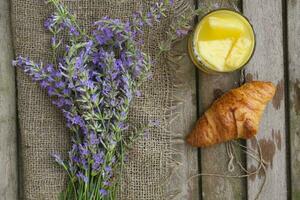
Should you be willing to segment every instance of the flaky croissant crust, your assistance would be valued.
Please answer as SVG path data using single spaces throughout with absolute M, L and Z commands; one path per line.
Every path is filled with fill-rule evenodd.
M 258 131 L 260 121 L 264 110 L 268 102 L 272 99 L 275 94 L 276 89 L 274 85 L 270 82 L 253 81 L 245 84 L 238 88 L 230 91 L 214 102 L 211 106 L 198 121 L 194 129 L 187 137 L 187 142 L 192 145 L 198 147 L 205 147 L 235 139 L 241 138 L 248 139 L 255 135 Z

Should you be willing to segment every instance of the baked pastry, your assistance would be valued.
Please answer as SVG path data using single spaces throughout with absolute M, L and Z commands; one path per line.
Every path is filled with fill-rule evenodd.
M 238 88 L 230 91 L 214 102 L 211 106 L 198 121 L 194 129 L 187 137 L 187 142 L 193 146 L 198 147 L 207 147 L 216 144 L 239 138 L 248 139 L 255 135 L 258 131 L 260 121 L 265 108 L 268 102 L 272 99 L 275 94 L 276 89 L 274 85 L 269 82 L 254 81 L 245 84 Z

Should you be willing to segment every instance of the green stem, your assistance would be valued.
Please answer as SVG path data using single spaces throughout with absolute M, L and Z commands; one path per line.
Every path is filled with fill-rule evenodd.
M 63 167 L 67 172 L 68 175 L 74 191 L 75 200 L 77 200 L 77 196 L 76 189 L 75 185 L 72 179 L 72 177 L 69 171 L 65 165 L 63 165 Z
M 87 200 L 87 196 L 88 190 L 87 192 L 88 188 L 88 183 L 84 182 L 84 192 L 85 200 Z M 88 176 L 89 172 L 89 168 L 88 170 L 86 170 L 85 175 L 86 177 L 90 177 Z

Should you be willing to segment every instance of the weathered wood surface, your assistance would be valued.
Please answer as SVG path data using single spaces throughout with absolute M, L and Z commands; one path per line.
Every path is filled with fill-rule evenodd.
M 286 156 L 286 148 L 285 97 L 284 61 L 283 44 L 282 0 L 243 0 L 243 8 L 244 14 L 249 18 L 253 25 L 256 32 L 257 45 L 255 54 L 245 70 L 246 81 L 257 80 L 272 81 L 277 87 L 276 95 L 273 100 L 268 106 L 261 122 L 260 130 L 257 137 L 263 152 L 263 157 L 269 164 L 267 170 L 267 181 L 259 199 L 263 200 L 268 199 L 279 200 L 283 200 L 287 199 L 287 179 Z M 253 200 L 257 194 L 264 180 L 264 176 L 261 172 L 259 175 L 248 178 L 248 199 Z M 253 169 L 256 164 L 251 158 L 247 160 L 248 169 Z M 248 147 L 255 148 L 256 146 L 254 140 L 247 142 Z
M 223 93 L 227 91 L 232 88 L 239 86 L 240 72 L 236 72 L 227 74 L 217 75 L 210 75 L 203 73 L 199 71 L 198 91 L 199 105 L 199 117 L 210 106 L 213 101 Z M 233 199 L 237 200 L 240 199 L 245 199 L 246 195 L 246 184 L 245 179 L 233 179 L 223 178 L 208 176 L 202 176 L 202 197 L 204 200 Z M 221 144 L 207 149 L 201 149 L 201 173 L 213 173 L 224 174 L 227 172 L 228 158 L 225 145 Z M 219 3 L 222 7 L 226 7 L 230 8 L 234 5 L 238 7 L 241 1 L 235 0 L 225 4 L 221 5 L 222 0 L 199 0 L 199 6 L 210 6 Z
M 13 53 L 11 41 L 10 23 L 9 6 L 9 0 L 0 0 L 0 199 L 11 200 L 17 200 L 18 189 L 17 182 L 17 151 L 16 128 L 15 96 L 15 86 L 14 71 L 11 65 L 11 62 Z
M 186 144 L 185 141 L 186 135 L 192 130 L 194 123 L 197 119 L 196 98 L 195 69 L 189 60 L 187 55 L 184 56 L 176 57 L 172 60 L 177 63 L 170 66 L 176 67 L 175 77 L 176 75 L 177 81 L 181 82 L 175 95 L 178 100 L 183 102 L 177 106 L 176 114 L 177 113 L 176 117 L 172 121 L 172 132 L 175 136 L 172 148 L 178 152 L 174 155 L 174 159 L 178 165 L 178 166 L 174 168 L 174 178 L 172 182 L 173 184 L 169 185 L 170 191 L 174 190 L 174 185 L 180 186 L 181 187 L 180 191 L 172 192 L 178 196 L 174 199 L 181 199 L 192 200 L 199 199 L 199 183 L 197 177 L 189 181 L 190 177 L 198 173 L 198 150 Z M 183 41 L 175 47 L 176 51 L 186 54 L 187 53 L 182 51 L 186 45 Z
M 290 158 L 291 166 L 291 177 L 292 193 L 291 195 L 292 199 L 296 200 L 300 199 L 300 41 L 300 1 L 290 0 L 286 2 L 288 2 L 288 35 L 289 69 L 289 89 L 290 93 L 289 97 L 290 107 L 290 144 L 291 154 Z
M 172 130 L 171 131 L 174 136 L 174 140 L 171 142 L 174 153 L 174 159 L 178 164 L 174 166 L 171 184 L 168 186 L 170 195 L 167 199 L 190 200 L 195 200 L 199 199 L 199 183 L 197 178 L 189 180 L 193 175 L 198 174 L 198 150 L 186 144 L 185 141 L 186 135 L 192 130 L 194 123 L 197 119 L 197 110 L 196 81 L 195 68 L 189 58 L 187 50 L 187 40 L 183 40 L 175 44 L 169 56 L 169 66 L 172 68 L 173 74 L 172 74 L 176 88 L 172 95 L 173 95 L 173 99 L 180 103 L 174 108 L 174 118 L 172 118 L 171 123 Z M 188 4 L 192 9 L 195 6 L 193 0 L 189 0 L 187 1 L 176 1 L 175 15 L 177 16 L 185 13 Z M 178 187 L 178 192 L 173 190 Z
M 258 140 L 262 148 L 264 159 L 270 163 L 266 173 L 268 178 L 259 200 L 267 199 L 282 200 L 287 199 L 287 180 L 286 145 L 286 112 L 290 112 L 290 143 L 291 153 L 290 157 L 291 167 L 291 197 L 295 200 L 300 199 L 300 62 L 300 2 L 295 0 L 288 0 L 288 19 L 289 87 L 289 111 L 285 109 L 285 86 L 284 57 L 282 9 L 282 0 L 243 0 L 243 10 L 254 26 L 257 38 L 256 52 L 244 72 L 244 77 L 238 72 L 222 75 L 207 75 L 194 68 L 186 53 L 186 40 L 176 45 L 174 51 L 185 55 L 174 57 L 175 77 L 180 83 L 178 89 L 173 95 L 183 103 L 176 110 L 181 120 L 175 120 L 172 131 L 178 135 L 178 143 L 172 147 L 182 154 L 173 158 L 183 164 L 177 174 L 178 178 L 173 183 L 182 185 L 179 198 L 191 200 L 202 199 L 206 200 L 231 199 L 244 199 L 253 200 L 258 192 L 263 182 L 263 174 L 250 177 L 246 183 L 245 179 L 233 179 L 210 177 L 206 176 L 202 177 L 201 188 L 198 187 L 198 180 L 194 179 L 188 184 L 187 179 L 198 171 L 197 149 L 187 146 L 182 140 L 191 129 L 193 124 L 196 120 L 197 108 L 196 97 L 196 73 L 198 73 L 198 98 L 199 116 L 209 107 L 214 99 L 230 89 L 239 85 L 240 78 L 245 78 L 246 81 L 255 80 L 268 80 L 277 85 L 277 92 L 275 98 L 266 110 L 261 125 Z M 12 58 L 11 39 L 9 25 L 9 0 L 0 0 L 0 141 L 0 198 L 12 200 L 17 199 L 16 137 L 15 114 L 15 93 L 14 72 L 10 64 Z M 208 149 L 202 149 L 199 156 L 201 173 L 222 173 L 227 171 L 228 160 L 224 143 Z M 198 5 L 219 3 L 223 0 L 198 0 Z M 252 159 L 247 159 L 248 169 L 253 169 L 255 165 Z M 252 139 L 246 144 L 252 148 L 256 148 Z M 240 6 L 238 0 L 232 0 L 233 4 Z M 170 184 L 170 193 L 176 193 Z M 198 193 L 202 190 L 202 195 Z

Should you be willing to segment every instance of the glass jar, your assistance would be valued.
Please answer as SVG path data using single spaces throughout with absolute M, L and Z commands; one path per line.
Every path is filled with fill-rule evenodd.
M 189 54 L 192 61 L 198 68 L 207 73 L 222 73 L 231 72 L 243 68 L 249 61 L 254 53 L 256 41 L 255 38 L 255 34 L 252 26 L 248 19 L 241 14 L 239 12 L 227 9 L 216 9 L 203 16 L 197 25 L 195 30 L 189 39 L 188 46 Z

